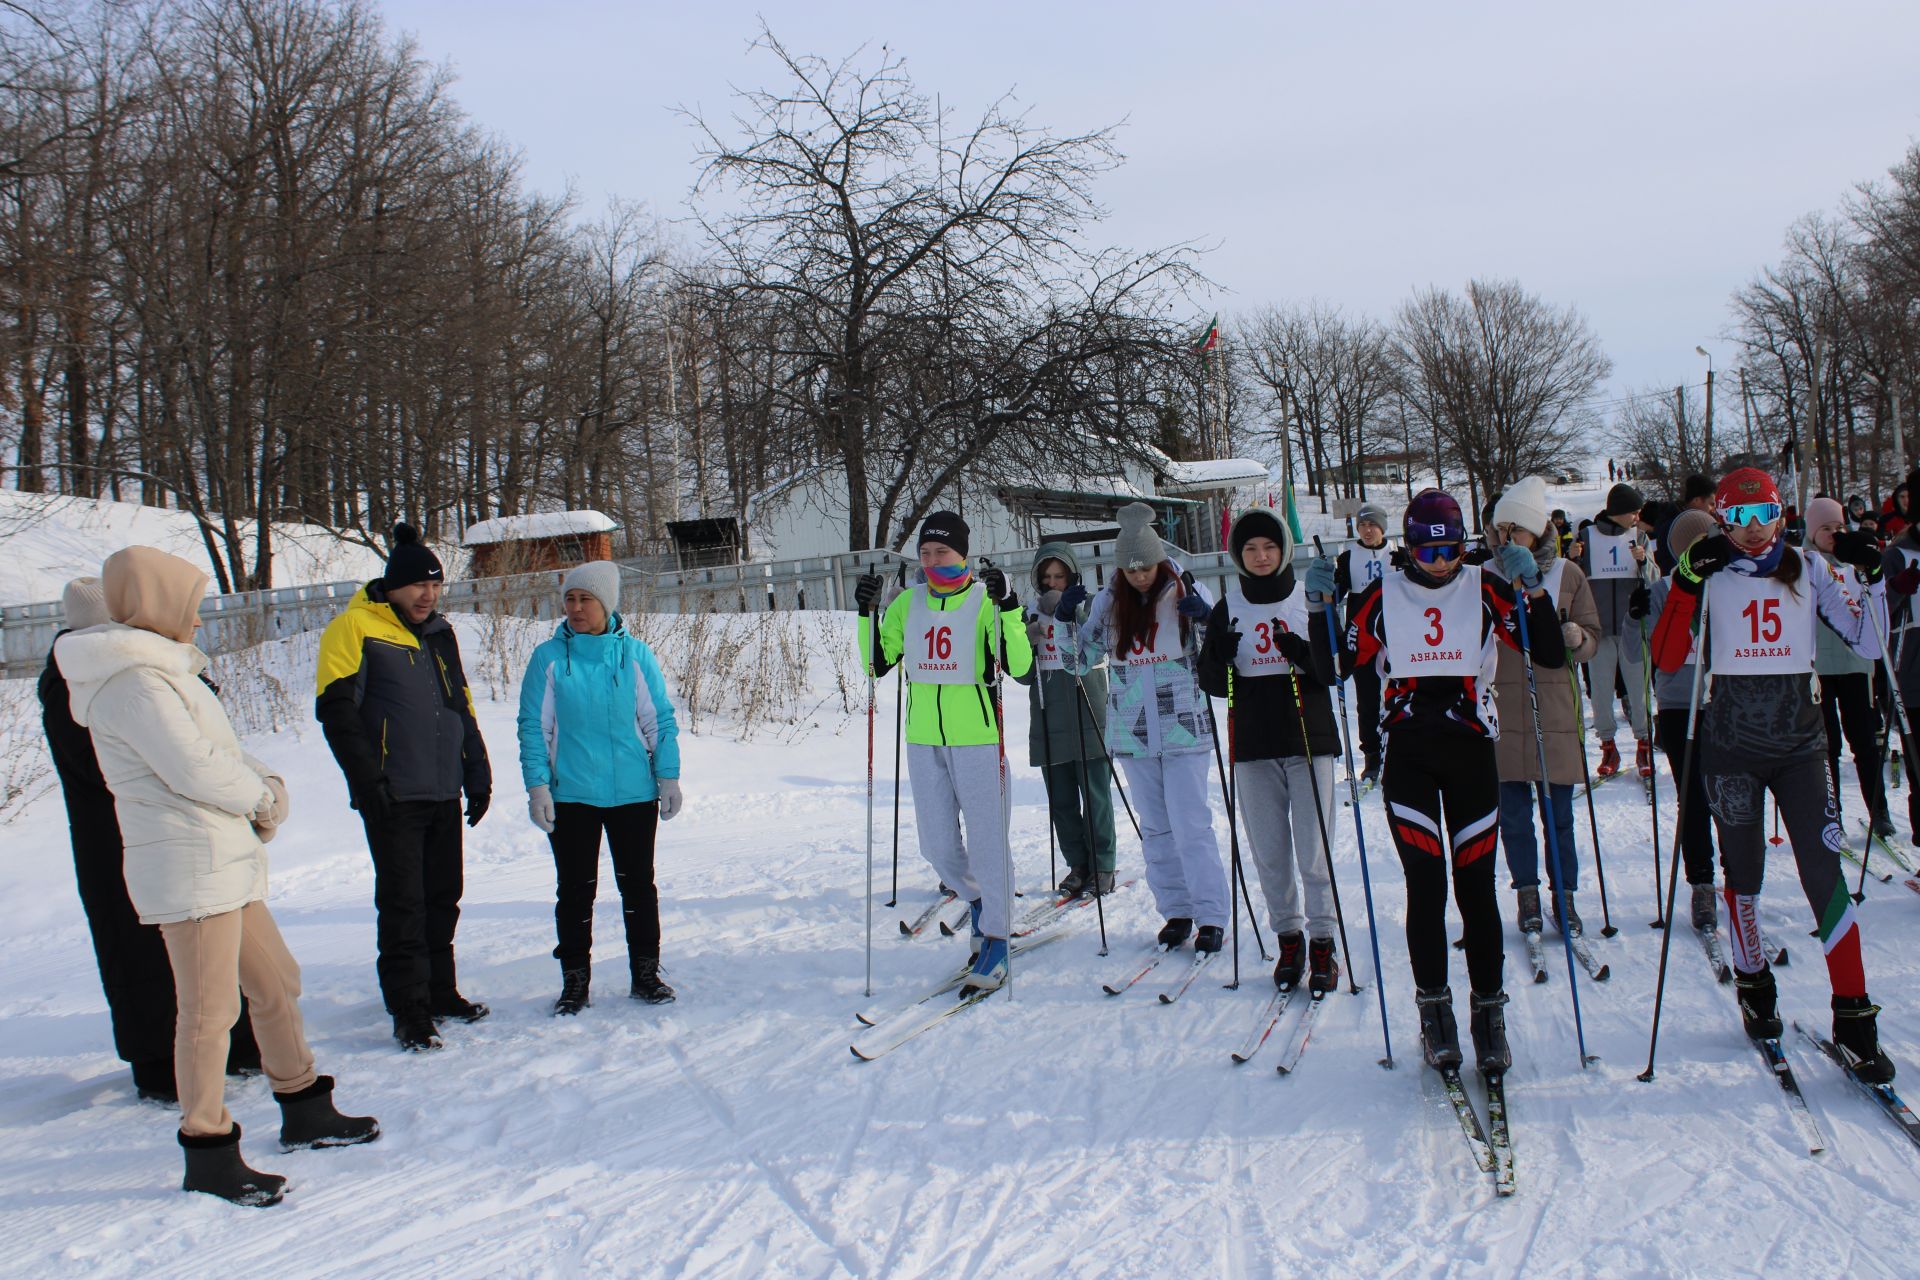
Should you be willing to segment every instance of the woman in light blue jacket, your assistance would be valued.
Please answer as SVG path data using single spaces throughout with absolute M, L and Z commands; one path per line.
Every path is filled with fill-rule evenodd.
M 678 728 L 656 657 L 645 643 L 627 633 L 618 615 L 620 577 L 617 565 L 601 560 L 572 569 L 562 584 L 566 621 L 533 654 L 521 685 L 518 724 L 521 767 L 533 823 L 548 835 L 556 863 L 556 956 L 564 977 L 554 1014 L 575 1014 L 589 1004 L 592 928 L 602 830 L 606 836 L 622 901 L 633 998 L 659 1004 L 675 999 L 673 990 L 660 978 L 658 897 L 653 874 L 656 821 L 673 818 L 680 808 Z

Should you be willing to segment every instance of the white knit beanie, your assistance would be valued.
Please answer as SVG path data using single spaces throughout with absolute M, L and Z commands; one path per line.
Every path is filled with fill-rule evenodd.
M 1511 524 L 1537 537 L 1545 531 L 1551 519 L 1551 514 L 1545 481 L 1540 476 L 1528 476 L 1517 482 L 1506 491 L 1496 503 L 1492 515 L 1492 521 L 1495 526 Z
M 103 585 L 98 577 L 86 576 L 71 580 L 63 589 L 62 602 L 66 629 L 77 631 L 105 624 L 110 621 Z
M 583 563 L 570 571 L 563 581 L 562 596 L 573 590 L 585 591 L 596 598 L 610 617 L 619 611 L 621 586 L 620 568 L 611 561 L 601 560 Z

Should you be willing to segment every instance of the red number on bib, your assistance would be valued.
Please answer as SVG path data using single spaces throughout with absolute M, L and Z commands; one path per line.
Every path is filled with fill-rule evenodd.
M 1432 628 L 1430 632 L 1424 636 L 1425 643 L 1431 647 L 1439 646 L 1444 638 L 1444 630 L 1441 611 L 1437 608 L 1427 608 L 1424 613 Z
M 950 659 L 952 655 L 952 630 L 950 626 L 930 627 L 923 637 L 927 643 L 927 660 L 943 660 Z
M 1157 632 L 1160 624 L 1156 621 L 1149 626 L 1144 636 L 1136 639 L 1131 648 L 1132 653 L 1136 655 L 1142 655 L 1157 648 Z
M 1783 631 L 1783 623 L 1779 610 L 1779 600 L 1770 599 L 1763 601 L 1749 601 L 1741 612 L 1741 616 L 1747 619 L 1750 625 L 1750 642 L 1755 643 L 1770 643 L 1779 641 Z
M 1255 630 L 1257 638 L 1256 652 L 1263 654 L 1271 652 L 1273 645 L 1271 624 L 1263 621 L 1256 624 Z

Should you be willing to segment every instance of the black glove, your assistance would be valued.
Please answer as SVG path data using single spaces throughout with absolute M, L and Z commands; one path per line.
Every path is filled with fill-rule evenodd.
M 1716 534 L 1698 539 L 1681 557 L 1676 567 L 1675 583 L 1691 590 L 1697 590 L 1707 577 L 1725 567 L 1737 553 L 1730 539 L 1725 534 Z
M 1275 646 L 1284 658 L 1295 668 L 1310 668 L 1312 664 L 1312 652 L 1310 643 L 1301 635 L 1289 631 L 1280 633 L 1276 638 Z
M 1238 631 L 1229 626 L 1216 631 L 1209 631 L 1208 636 L 1208 643 L 1212 645 L 1219 658 L 1224 662 L 1231 663 L 1235 657 L 1242 638 Z
M 984 569 L 981 575 L 981 581 L 996 608 L 1005 611 L 1017 606 L 1017 598 L 1009 589 L 1005 573 L 997 567 L 989 566 Z
M 857 581 L 854 594 L 857 610 L 862 617 L 868 615 L 874 603 L 878 598 L 883 587 L 883 579 L 880 575 L 868 573 L 861 576 Z
M 1833 554 L 1835 558 L 1862 571 L 1863 575 L 1871 570 L 1877 574 L 1881 564 L 1881 555 L 1877 542 L 1871 535 L 1855 530 L 1842 530 L 1833 536 Z
M 1650 589 L 1644 584 L 1635 587 L 1630 594 L 1627 606 L 1627 615 L 1633 619 L 1641 619 L 1649 615 L 1651 602 Z
M 489 807 L 490 801 L 490 791 L 482 791 L 468 794 L 466 809 L 466 825 L 471 828 L 479 823 Z

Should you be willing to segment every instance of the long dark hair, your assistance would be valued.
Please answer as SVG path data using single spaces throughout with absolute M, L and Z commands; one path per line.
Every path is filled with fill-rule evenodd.
M 1170 562 L 1163 559 L 1156 569 L 1156 577 L 1143 597 L 1121 573 L 1112 583 L 1113 601 L 1111 619 L 1115 634 L 1114 653 L 1125 654 L 1136 643 L 1144 640 L 1155 616 L 1154 604 L 1169 582 L 1178 586 L 1178 579 Z M 1181 616 L 1180 623 L 1183 646 L 1187 636 L 1188 620 Z

